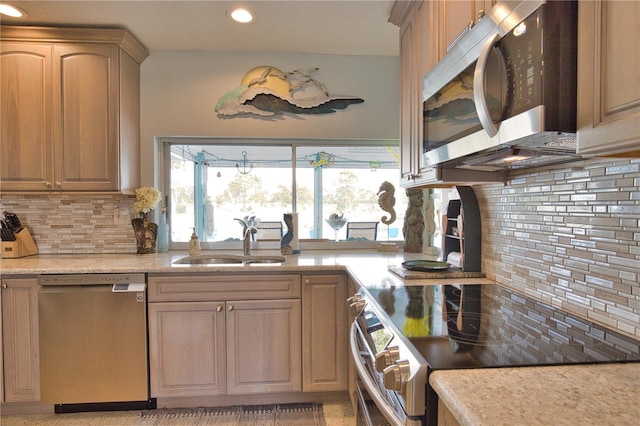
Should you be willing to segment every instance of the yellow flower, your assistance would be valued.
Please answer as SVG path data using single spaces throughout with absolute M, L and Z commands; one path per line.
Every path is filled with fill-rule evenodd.
M 143 187 L 135 189 L 136 199 L 134 203 L 134 209 L 136 213 L 147 213 L 154 208 L 155 205 L 159 202 L 161 197 L 161 193 L 157 189 L 153 187 Z

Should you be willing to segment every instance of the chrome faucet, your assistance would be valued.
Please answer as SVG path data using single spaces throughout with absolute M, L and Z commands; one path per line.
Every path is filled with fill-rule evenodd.
M 239 219 L 238 217 L 233 219 L 237 221 L 242 225 L 243 229 L 243 252 L 245 256 L 251 255 L 251 235 L 257 232 L 256 226 L 250 225 L 248 220 Z

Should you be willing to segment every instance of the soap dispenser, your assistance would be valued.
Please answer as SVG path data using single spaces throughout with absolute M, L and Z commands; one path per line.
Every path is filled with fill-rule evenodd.
M 189 255 L 192 256 L 197 256 L 201 254 L 201 251 L 200 242 L 194 228 L 193 227 L 193 231 L 189 244 Z

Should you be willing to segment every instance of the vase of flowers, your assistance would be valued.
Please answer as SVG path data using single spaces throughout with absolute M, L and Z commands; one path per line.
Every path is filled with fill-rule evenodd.
M 155 253 L 158 230 L 158 225 L 149 221 L 149 213 L 160 200 L 161 194 L 156 188 L 150 187 L 135 188 L 136 201 L 134 203 L 134 207 L 135 213 L 140 216 L 132 219 L 132 225 L 134 230 L 136 241 L 138 254 L 142 254 Z

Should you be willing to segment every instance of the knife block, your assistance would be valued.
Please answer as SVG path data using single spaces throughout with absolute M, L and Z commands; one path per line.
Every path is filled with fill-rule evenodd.
M 15 234 L 16 240 L 14 241 L 3 241 L 1 244 L 1 250 L 2 258 L 19 258 L 38 254 L 38 248 L 28 228 L 24 226 L 20 231 Z

